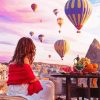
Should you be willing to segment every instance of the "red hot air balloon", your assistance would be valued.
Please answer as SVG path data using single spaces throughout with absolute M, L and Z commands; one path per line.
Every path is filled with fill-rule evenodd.
M 31 6 L 32 10 L 35 12 L 36 12 L 38 7 L 37 4 L 33 3 Z

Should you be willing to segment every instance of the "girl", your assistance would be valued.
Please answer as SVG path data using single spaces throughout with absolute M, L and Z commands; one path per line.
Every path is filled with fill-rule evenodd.
M 33 42 L 30 38 L 26 37 L 24 37 L 19 40 L 14 53 L 12 60 L 10 61 L 8 75 L 8 82 L 7 80 L 8 88 L 8 92 L 7 94 L 11 96 L 21 96 L 27 99 L 28 100 L 54 100 L 54 84 L 50 81 L 45 80 L 45 81 L 43 80 L 39 81 L 37 77 L 34 74 L 30 66 L 31 66 L 32 62 L 33 63 L 36 51 L 36 48 Z

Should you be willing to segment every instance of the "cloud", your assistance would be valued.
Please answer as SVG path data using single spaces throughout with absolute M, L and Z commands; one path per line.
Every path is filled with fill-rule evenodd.
M 0 41 L 0 44 L 8 45 L 12 45 L 13 46 L 15 44 L 4 41 Z

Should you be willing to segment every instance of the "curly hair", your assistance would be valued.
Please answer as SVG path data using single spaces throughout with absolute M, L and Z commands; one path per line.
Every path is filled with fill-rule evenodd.
M 29 63 L 32 64 L 35 56 L 36 50 L 36 48 L 33 42 L 30 38 L 26 37 L 22 37 L 18 42 L 18 43 L 15 50 L 12 60 L 9 62 L 14 62 L 15 60 L 16 64 L 24 64 L 24 59 L 26 56 L 29 60 Z

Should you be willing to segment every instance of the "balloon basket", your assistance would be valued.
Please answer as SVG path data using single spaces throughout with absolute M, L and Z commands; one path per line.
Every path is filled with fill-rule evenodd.
M 77 33 L 81 33 L 81 31 L 79 30 L 77 30 Z

